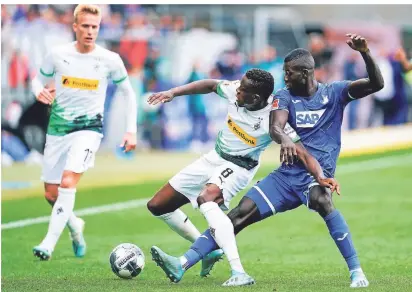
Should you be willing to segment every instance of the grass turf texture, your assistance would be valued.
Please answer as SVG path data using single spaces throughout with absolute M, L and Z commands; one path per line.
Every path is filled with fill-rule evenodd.
M 144 206 L 138 208 L 84 217 L 86 224 L 87 256 L 82 259 L 74 258 L 67 231 L 62 235 L 50 262 L 40 262 L 32 255 L 31 248 L 40 242 L 47 230 L 47 223 L 2 231 L 2 291 L 204 291 L 208 289 L 219 291 L 340 291 L 349 290 L 349 279 L 346 265 L 329 234 L 323 221 L 316 213 L 310 212 L 304 207 L 278 215 L 245 229 L 238 235 L 238 244 L 244 267 L 255 279 L 258 284 L 252 287 L 224 288 L 219 286 L 231 276 L 227 260 L 218 263 L 209 278 L 201 279 L 198 275 L 200 268 L 199 264 L 187 272 L 180 284 L 172 284 L 151 260 L 149 250 L 152 245 L 157 245 L 170 254 L 181 255 L 191 244 L 174 234 L 163 222 L 151 216 Z M 412 201 L 410 190 L 412 167 L 412 162 L 381 169 L 340 174 L 338 165 L 337 177 L 341 183 L 343 196 L 334 198 L 335 205 L 344 215 L 349 225 L 363 268 L 369 279 L 371 291 L 410 291 L 412 286 L 411 237 L 412 215 Z M 153 180 L 137 184 L 88 188 L 84 186 L 79 189 L 76 199 L 76 209 L 150 197 L 163 185 L 167 178 L 158 180 L 153 176 Z M 132 280 L 121 280 L 111 272 L 108 259 L 110 251 L 121 242 L 131 242 L 141 247 L 146 257 L 146 267 L 138 277 Z M 2 223 L 50 214 L 50 207 L 41 196 L 2 201 Z M 411 152 L 407 150 L 379 155 L 340 159 L 339 166 L 380 157 L 395 157 Z M 199 212 L 192 210 L 190 206 L 184 206 L 184 210 L 201 232 L 208 226 Z M 274 167 L 266 164 L 258 172 L 257 179 L 265 176 Z M 243 193 L 232 202 L 232 208 L 240 199 Z

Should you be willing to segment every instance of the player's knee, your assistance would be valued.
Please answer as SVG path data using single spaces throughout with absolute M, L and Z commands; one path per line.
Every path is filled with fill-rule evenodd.
M 313 190 L 315 191 L 311 192 L 310 198 L 310 202 L 309 203 L 311 208 L 319 213 L 322 217 L 326 216 L 332 212 L 334 208 L 332 200 L 331 194 L 324 190 L 319 187 L 318 190 Z
M 44 195 L 46 200 L 52 205 L 56 202 L 58 195 L 58 194 L 53 192 L 47 191 L 46 191 Z
M 197 202 L 199 206 L 207 202 L 215 202 L 219 204 L 223 203 L 223 199 L 222 190 L 216 185 L 212 184 L 208 184 L 197 199 Z
M 76 180 L 70 175 L 64 175 L 62 179 L 60 185 L 61 188 L 75 188 L 76 186 L 75 184 Z
M 161 204 L 157 203 L 159 202 L 153 198 L 147 203 L 147 209 L 155 216 L 159 216 L 164 214 Z

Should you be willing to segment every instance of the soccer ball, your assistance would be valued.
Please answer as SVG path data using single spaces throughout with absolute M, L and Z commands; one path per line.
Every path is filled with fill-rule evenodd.
M 145 263 L 145 258 L 143 253 L 141 249 L 137 246 L 133 244 L 129 243 L 122 243 L 113 249 L 110 255 L 109 259 L 112 271 L 119 277 L 125 279 L 131 279 L 135 277 L 140 274 L 144 267 Z

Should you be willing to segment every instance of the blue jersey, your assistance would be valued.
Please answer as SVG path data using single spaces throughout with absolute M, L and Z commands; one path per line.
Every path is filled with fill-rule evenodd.
M 309 98 L 294 96 L 286 89 L 278 90 L 275 95 L 272 110 L 287 110 L 289 114 L 288 122 L 295 130 L 300 137 L 302 143 L 309 152 L 318 160 L 324 171 L 324 174 L 328 177 L 333 177 L 341 147 L 341 130 L 344 108 L 351 99 L 347 89 L 352 81 L 340 81 L 329 84 L 324 84 L 318 83 L 318 89 L 314 95 Z M 302 163 L 300 162 L 291 166 L 283 164 L 278 170 L 283 173 L 298 175 L 303 172 L 307 172 Z

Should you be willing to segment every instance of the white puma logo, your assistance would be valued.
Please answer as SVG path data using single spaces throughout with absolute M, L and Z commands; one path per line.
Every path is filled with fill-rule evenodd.
M 328 97 L 329 96 L 323 95 L 322 96 L 322 102 L 321 103 L 325 105 L 326 104 L 327 104 L 329 100 Z
M 300 100 L 293 100 L 291 101 L 295 104 L 301 102 Z
M 338 241 L 342 241 L 347 237 L 348 233 L 346 233 L 341 237 L 343 238 L 337 238 Z
M 208 237 L 204 235 L 202 235 L 198 238 L 202 238 L 202 237 L 207 239 L 208 241 Z

